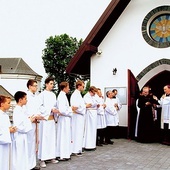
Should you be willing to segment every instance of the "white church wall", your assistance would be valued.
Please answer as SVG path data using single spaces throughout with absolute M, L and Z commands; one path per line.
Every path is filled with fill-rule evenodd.
M 104 92 L 105 87 L 127 87 L 127 70 L 130 69 L 135 77 L 144 69 L 149 65 L 154 62 L 161 59 L 165 58 L 169 59 L 169 48 L 156 48 L 149 45 L 143 38 L 141 29 L 143 20 L 148 13 L 153 9 L 159 6 L 166 5 L 170 5 L 170 0 L 154 0 L 154 2 L 149 0 L 142 1 L 140 0 L 132 0 L 127 7 L 100 45 L 99 48 L 103 53 L 100 55 L 95 55 L 91 57 L 91 84 L 101 88 Z M 124 105 L 120 113 L 121 117 L 120 125 L 127 126 L 127 105 Z M 146 74 L 145 78 L 140 81 L 143 81 L 141 85 L 148 81 L 149 75 Z M 117 74 L 113 76 L 112 72 L 113 68 L 117 68 Z

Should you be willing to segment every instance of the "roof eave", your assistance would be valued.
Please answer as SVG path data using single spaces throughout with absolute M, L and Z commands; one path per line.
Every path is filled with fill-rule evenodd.
M 69 74 L 73 74 L 71 73 L 83 75 L 82 74 L 90 75 L 90 58 L 95 52 L 96 54 L 99 45 L 103 40 L 109 31 L 115 23 L 122 13 L 131 0 L 114 0 L 113 2 L 112 0 L 104 12 L 91 31 L 84 41 L 75 55 L 71 60 L 66 69 L 66 72 Z M 88 50 L 88 54 L 87 51 L 87 46 L 93 47 L 93 48 Z
M 0 79 L 24 79 L 28 80 L 29 79 L 34 79 L 38 81 L 41 81 L 42 80 L 42 76 L 38 75 L 30 75 L 26 74 L 28 75 L 24 74 L 9 74 L 1 73 L 0 75 Z

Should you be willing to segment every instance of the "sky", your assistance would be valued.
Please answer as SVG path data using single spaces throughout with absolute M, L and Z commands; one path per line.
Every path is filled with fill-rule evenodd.
M 100 17 L 111 1 L 111 0 L 51 0 L 0 0 L 0 24 L 1 22 L 0 31 L 0 57 L 3 58 L 20 57 L 38 74 L 43 76 L 43 78 L 47 76 L 44 69 L 42 61 L 42 51 L 45 47 L 45 40 L 51 36 L 60 35 L 65 33 L 72 37 L 74 37 L 78 39 L 82 38 L 84 40 Z

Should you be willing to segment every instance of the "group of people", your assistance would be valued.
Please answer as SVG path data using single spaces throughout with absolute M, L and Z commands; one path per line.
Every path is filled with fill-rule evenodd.
M 157 112 L 158 108 L 161 108 L 161 116 L 160 121 L 162 132 L 162 139 L 160 139 L 162 143 L 170 145 L 170 97 L 170 85 L 165 85 L 163 89 L 164 93 L 160 99 L 160 100 L 155 96 L 152 94 L 151 89 L 148 85 L 143 87 L 141 92 L 137 101 L 137 105 L 139 109 L 137 118 L 136 129 L 136 133 L 137 141 L 145 143 L 152 142 L 158 142 L 158 135 L 161 135 L 155 127 L 155 123 L 157 120 Z
M 13 111 L 13 120 L 11 125 L 9 117 L 6 113 L 10 107 L 11 98 L 0 94 L 0 169 L 10 170 L 17 170 L 21 169 L 25 170 L 36 169 L 37 161 L 38 158 L 40 167 L 45 168 L 47 162 L 54 163 L 70 160 L 73 155 L 78 156 L 82 156 L 83 150 L 95 150 L 96 146 L 101 146 L 104 144 L 113 144 L 112 137 L 112 128 L 119 125 L 119 117 L 118 112 L 122 106 L 119 100 L 116 96 L 117 90 L 110 91 L 106 92 L 106 100 L 104 100 L 101 89 L 94 86 L 90 86 L 89 90 L 83 97 L 81 94 L 85 85 L 83 81 L 79 80 L 76 83 L 74 92 L 71 94 L 70 101 L 68 100 L 67 95 L 70 91 L 68 82 L 62 82 L 59 84 L 60 92 L 57 97 L 53 92 L 54 82 L 54 78 L 48 77 L 45 81 L 45 89 L 39 94 L 37 94 L 37 81 L 31 79 L 27 81 L 28 92 L 17 91 L 14 96 L 16 101 L 16 105 Z

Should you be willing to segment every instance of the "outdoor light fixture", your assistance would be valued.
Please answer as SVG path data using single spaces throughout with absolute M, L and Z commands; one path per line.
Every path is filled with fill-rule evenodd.
M 117 72 L 117 68 L 113 68 L 113 75 L 116 75 Z
M 102 53 L 101 49 L 100 51 L 99 49 L 96 53 L 97 55 L 101 55 Z

